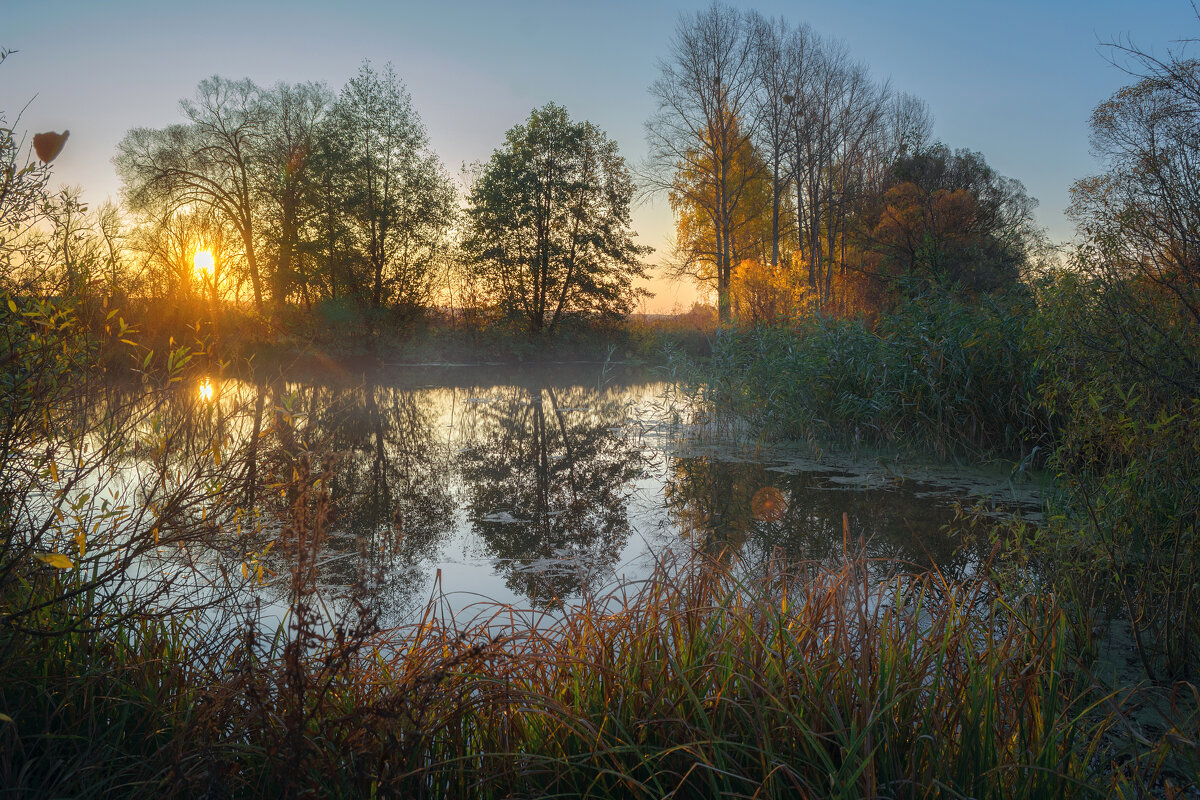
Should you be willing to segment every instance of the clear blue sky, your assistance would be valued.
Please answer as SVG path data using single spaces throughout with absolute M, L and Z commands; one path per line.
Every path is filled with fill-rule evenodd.
M 393 2 L 179 2 L 144 0 L 5 2 L 0 7 L 0 47 L 19 50 L 0 67 L 0 106 L 11 119 L 31 99 L 18 127 L 32 131 L 71 129 L 71 139 L 55 166 L 58 181 L 81 186 L 92 203 L 117 194 L 119 185 L 110 162 L 117 142 L 131 126 L 163 126 L 179 119 L 178 104 L 205 76 L 249 77 L 260 83 L 322 81 L 337 91 L 363 59 L 392 64 L 406 83 L 437 151 L 453 175 L 463 162 L 486 159 L 508 129 L 550 99 L 607 130 L 632 163 L 644 156 L 643 123 L 654 108 L 646 89 L 655 78 L 679 14 L 706 7 L 701 3 L 641 2 Z M 1126 36 L 1161 54 L 1178 39 L 1200 35 L 1200 26 L 1186 0 L 997 2 L 934 0 L 765 0 L 733 5 L 808 23 L 819 33 L 841 39 L 875 76 L 927 101 L 935 116 L 935 136 L 949 145 L 979 150 L 999 172 L 1022 181 L 1039 202 L 1038 219 L 1056 241 L 1069 239 L 1074 232 L 1064 213 L 1071 182 L 1098 169 L 1088 150 L 1087 121 L 1093 107 L 1130 79 L 1105 61 L 1100 42 Z M 642 242 L 658 249 L 651 262 L 668 249 L 672 218 L 664 200 L 640 206 L 634 217 Z M 655 281 L 651 311 L 691 304 L 692 290 Z

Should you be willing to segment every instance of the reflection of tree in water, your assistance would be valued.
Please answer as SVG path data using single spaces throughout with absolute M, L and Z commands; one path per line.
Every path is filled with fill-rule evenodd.
M 865 490 L 832 482 L 845 474 L 803 472 L 789 475 L 769 470 L 757 463 L 718 460 L 701 456 L 672 459 L 664 489 L 667 506 L 683 534 L 704 552 L 715 555 L 727 550 L 740 553 L 751 562 L 767 559 L 777 547 L 789 558 L 829 562 L 839 561 L 843 552 L 843 513 L 854 546 L 860 537 L 865 540 L 867 556 L 884 562 L 903 562 L 917 566 L 935 564 L 946 573 L 959 573 L 978 555 L 975 544 L 947 534 L 944 528 L 955 520 L 955 509 L 932 498 L 921 498 L 911 484 Z M 777 488 L 787 503 L 776 520 L 757 515 L 752 507 L 755 494 L 765 487 Z
M 390 387 L 370 386 L 351 394 L 356 406 L 345 410 L 333 444 L 340 457 L 333 488 L 336 497 L 340 495 L 338 532 L 365 557 L 362 567 L 375 567 L 370 576 L 382 578 L 381 592 L 390 592 L 401 586 L 414 591 L 425 579 L 417 572 L 420 562 L 434 557 L 438 543 L 452 526 L 455 502 L 450 489 L 449 458 L 446 443 L 435 441 L 436 398 L 426 393 L 419 394 Z
M 399 611 L 411 604 L 413 593 L 425 583 L 418 569 L 421 561 L 434 557 L 439 539 L 452 527 L 455 504 L 450 490 L 449 461 L 446 443 L 434 441 L 439 398 L 429 393 L 374 385 L 346 388 L 302 386 L 287 392 L 277 384 L 272 390 L 272 436 L 261 452 L 263 482 L 285 487 L 283 492 L 258 490 L 264 507 L 283 520 L 295 499 L 294 487 L 287 485 L 299 458 L 331 452 L 335 457 L 329 488 L 333 503 L 333 515 L 325 544 L 328 551 L 322 581 L 336 584 L 364 583 L 369 595 Z M 357 558 L 338 558 L 353 553 Z
M 463 428 L 473 429 L 459 457 L 471 525 L 501 563 L 509 588 L 536 601 L 546 602 L 580 593 L 614 566 L 630 533 L 627 505 L 631 482 L 641 475 L 640 448 L 618 426 L 624 414 L 621 405 L 584 390 L 511 389 L 491 403 L 479 406 Z

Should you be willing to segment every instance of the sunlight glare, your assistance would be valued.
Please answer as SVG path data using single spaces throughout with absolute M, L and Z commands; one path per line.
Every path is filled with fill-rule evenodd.
M 208 402 L 212 400 L 214 395 L 214 390 L 211 381 L 205 378 L 199 387 L 199 396 L 201 401 Z
M 200 274 L 211 275 L 215 269 L 215 259 L 211 251 L 207 249 L 197 250 L 194 255 L 193 262 L 195 271 Z

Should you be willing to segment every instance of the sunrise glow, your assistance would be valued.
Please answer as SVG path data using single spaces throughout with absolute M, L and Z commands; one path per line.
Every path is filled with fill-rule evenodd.
M 193 264 L 195 272 L 200 275 L 209 276 L 213 274 L 215 270 L 215 259 L 212 252 L 207 249 L 202 249 L 195 252 L 193 259 Z

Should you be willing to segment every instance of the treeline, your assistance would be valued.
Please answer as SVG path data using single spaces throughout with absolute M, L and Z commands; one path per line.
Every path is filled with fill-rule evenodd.
M 513 128 L 489 160 L 466 170 L 461 194 L 438 157 L 407 91 L 394 70 L 365 63 L 337 94 L 320 83 L 260 85 L 215 76 L 200 82 L 194 97 L 180 102 L 182 121 L 163 128 L 135 128 L 124 135 L 113 160 L 122 181 L 122 205 L 87 211 L 75 189 L 52 194 L 42 182 L 40 222 L 18 237 L 22 251 L 7 274 L 10 294 L 101 294 L 109 305 L 126 307 L 132 297 L 161 310 L 233 303 L 267 317 L 288 309 L 409 312 L 434 306 L 517 320 L 530 331 L 553 329 L 569 316 L 622 316 L 635 307 L 646 248 L 635 245 L 629 209 L 638 187 L 615 143 L 591 123 L 573 121 L 564 108 L 550 103 Z M 954 149 L 931 139 L 932 116 L 925 103 L 878 80 L 840 44 L 799 25 L 717 5 L 681 18 L 652 92 L 658 109 L 647 124 L 649 156 L 640 173 L 641 191 L 666 193 L 677 220 L 673 271 L 715 291 L 721 321 L 763 322 L 814 311 L 845 316 L 872 315 L 935 284 L 971 295 L 1017 285 L 1045 243 L 1023 185 L 996 173 L 979 153 Z
M 1014 475 L 1044 465 L 1054 478 L 1045 523 L 999 537 L 1020 588 L 1054 592 L 1063 604 L 1081 652 L 1087 660 L 1125 635 L 1127 655 L 1154 681 L 1195 681 L 1200 663 L 1200 298 L 1200 137 L 1200 62 L 1177 50 L 1160 57 L 1119 45 L 1111 53 L 1133 81 L 1096 106 L 1090 121 L 1092 146 L 1104 170 L 1074 183 L 1070 213 L 1078 225 L 1078 239 L 1061 264 L 983 297 L 936 291 L 904 274 L 898 288 L 916 288 L 872 324 L 820 313 L 790 324 L 723 332 L 703 377 L 706 399 L 776 435 L 824 444 L 833 438 L 1015 462 Z M 1020 265 L 1018 246 L 1006 251 L 999 236 L 964 250 L 961 261 L 949 256 L 935 229 L 925 230 L 899 264 L 941 264 L 943 285 L 988 289 L 979 276 L 1004 274 L 993 265 Z M 906 219 L 893 205 L 920 188 L 895 185 L 876 233 L 902 229 Z M 957 218 L 940 210 L 958 204 L 957 191 L 947 185 L 928 208 L 933 220 Z M 960 198 L 979 220 L 985 193 Z M 864 253 L 887 264 L 897 250 L 878 249 Z
M 110 308 L 148 302 L 156 313 L 235 304 L 267 318 L 292 307 L 312 311 L 327 303 L 354 312 L 410 312 L 436 305 L 513 318 L 533 331 L 555 327 L 572 315 L 618 316 L 628 313 L 641 293 L 632 287 L 647 249 L 634 244 L 629 209 L 635 186 L 615 143 L 593 124 L 572 120 L 564 108 L 550 103 L 510 130 L 489 161 L 474 165 L 463 209 L 455 185 L 435 152 L 407 91 L 390 66 L 380 71 L 367 62 L 336 96 L 321 83 L 258 85 L 251 81 L 214 77 L 201 81 L 194 97 L 179 104 L 185 121 L 159 129 L 135 128 L 124 136 L 113 160 L 122 181 L 122 209 L 110 204 L 89 212 L 76 190 L 49 191 L 47 164 L 31 160 L 18 191 L 25 200 L 19 232 L 3 245 L 9 268 L 3 289 L 14 295 L 102 298 Z M 15 137 L 4 155 L 17 173 L 21 154 Z
M 905 294 L 936 284 L 975 294 L 1015 284 L 1043 244 L 1031 214 L 1036 204 L 1018 181 L 998 175 L 978 152 L 952 149 L 931 139 L 932 115 L 924 102 L 876 79 L 839 42 L 819 36 L 807 26 L 714 4 L 710 9 L 681 17 L 658 79 L 650 89 L 659 107 L 647 126 L 651 152 L 646 176 L 652 186 L 668 193 L 677 221 L 676 274 L 689 276 L 716 292 L 721 319 L 767 320 L 813 308 L 842 315 L 874 313 Z

